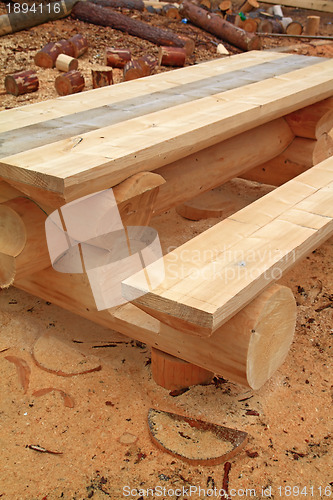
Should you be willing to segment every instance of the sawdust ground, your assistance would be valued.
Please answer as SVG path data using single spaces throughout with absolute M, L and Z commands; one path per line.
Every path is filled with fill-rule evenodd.
M 328 498 L 333 495 L 332 458 L 332 282 L 333 242 L 331 238 L 284 277 L 282 283 L 291 287 L 298 304 L 297 328 L 294 341 L 286 362 L 265 386 L 255 393 L 221 378 L 211 385 L 194 387 L 179 397 L 171 397 L 167 391 L 157 386 L 151 378 L 149 348 L 81 318 L 42 300 L 13 288 L 0 292 L 0 443 L 1 456 L 0 477 L 0 498 L 12 500 L 109 498 L 116 500 L 123 498 L 123 487 L 144 488 L 164 487 L 171 490 L 180 487 L 222 488 L 223 465 L 214 467 L 192 467 L 156 449 L 149 439 L 146 414 L 150 406 L 176 412 L 247 431 L 251 437 L 246 449 L 233 460 L 229 477 L 229 488 L 239 492 L 231 498 Z M 135 55 L 158 52 L 151 43 L 112 30 L 66 19 L 0 38 L 0 85 L 6 75 L 32 66 L 33 54 L 47 42 L 82 32 L 89 39 L 90 51 L 79 60 L 87 81 L 87 89 L 91 88 L 89 75 L 91 65 L 101 61 L 104 48 L 109 45 L 129 46 Z M 50 331 L 57 338 L 70 341 L 74 347 L 101 359 L 102 371 L 68 378 L 48 373 L 34 365 L 30 351 L 38 337 Z M 154 220 L 164 246 L 179 245 L 218 221 L 212 220 L 194 222 L 186 221 L 172 211 Z M 190 64 L 216 57 L 216 38 L 189 25 L 177 25 L 154 15 L 143 14 L 146 21 L 171 27 L 195 38 L 197 47 Z M 3 95 L 0 110 L 56 97 L 53 83 L 58 71 L 37 68 L 40 85 L 39 92 L 18 97 Z M 264 48 L 298 45 L 287 50 L 310 55 L 332 57 L 332 46 L 264 38 Z M 15 366 L 5 356 L 16 356 L 26 360 L 31 372 L 28 390 L 24 395 Z M 60 392 L 54 392 L 36 398 L 32 393 L 46 386 L 61 389 L 74 400 L 74 408 L 65 407 Z M 322 34 L 331 35 L 331 15 L 320 13 Z M 287 15 L 304 22 L 306 15 L 317 13 L 284 8 Z M 62 455 L 41 453 L 26 446 L 38 445 Z M 121 444 L 123 434 L 136 436 L 133 444 Z M 206 496 L 193 493 L 178 497 L 200 499 Z M 121 73 L 115 72 L 115 82 L 121 81 Z M 260 415 L 247 415 L 249 408 Z M 5 11 L 4 4 L 0 4 L 0 14 Z M 289 486 L 296 487 L 290 496 Z M 159 498 L 177 498 L 163 495 Z M 116 347 L 104 347 L 113 343 Z
M 0 350 L 10 348 L 0 354 L 1 391 L 0 400 L 0 446 L 1 450 L 0 497 L 11 500 L 111 498 L 117 500 L 123 498 L 123 486 L 144 490 L 160 486 L 171 490 L 188 486 L 222 488 L 223 465 L 212 467 L 190 466 L 158 450 L 150 441 L 147 423 L 147 412 L 150 407 L 183 414 L 246 431 L 251 435 L 246 449 L 233 459 L 229 479 L 229 489 L 248 490 L 248 498 L 288 498 L 286 486 L 307 488 L 307 498 L 327 498 L 332 490 L 332 297 L 333 238 L 300 263 L 282 279 L 282 283 L 291 287 L 298 304 L 297 327 L 293 344 L 286 361 L 274 376 L 258 391 L 254 392 L 220 378 L 210 385 L 193 387 L 183 395 L 171 397 L 168 391 L 156 385 L 150 376 L 150 348 L 88 321 L 14 288 L 0 292 Z M 70 341 L 74 347 L 99 357 L 102 365 L 102 371 L 68 378 L 48 373 L 35 366 L 31 357 L 31 349 L 38 336 L 50 331 L 58 338 Z M 212 219 L 196 222 L 186 221 L 172 211 L 155 219 L 154 223 L 162 237 L 163 246 L 178 245 L 217 222 Z M 24 394 L 14 365 L 4 358 L 9 354 L 25 359 L 31 369 L 29 389 Z M 44 387 L 60 388 L 74 400 L 74 408 L 67 408 L 58 392 L 36 398 L 32 393 Z M 63 455 L 41 453 L 26 447 L 36 444 Z M 120 443 L 125 432 L 135 436 L 133 445 Z M 192 497 L 171 495 L 160 498 L 209 498 L 193 492 Z M 259 415 L 247 415 L 248 409 L 256 411 Z M 269 494 L 265 496 L 260 492 L 263 486 Z M 231 498 L 246 498 L 245 493 Z M 128 498 L 141 498 L 139 494 Z

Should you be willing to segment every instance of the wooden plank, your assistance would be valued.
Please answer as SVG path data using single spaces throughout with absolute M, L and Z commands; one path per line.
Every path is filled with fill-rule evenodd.
M 324 60 L 318 64 L 242 87 L 197 100 L 195 106 L 190 102 L 124 122 L 50 145 L 41 147 L 2 159 L 0 166 L 0 176 L 20 183 L 25 184 L 56 192 L 66 201 L 115 185 L 133 174 L 147 169 L 154 170 L 162 166 L 226 139 L 332 95 L 333 62 Z
M 175 250 L 163 258 L 167 278 L 154 290 L 149 290 L 143 285 L 142 274 L 138 273 L 123 282 L 123 294 L 129 300 L 133 297 L 132 293 L 139 290 L 145 294 L 132 302 L 153 316 L 175 328 L 204 336 L 208 336 L 247 304 L 271 283 L 280 278 L 284 272 L 333 234 L 333 156 L 273 191 Z M 154 265 L 147 267 L 145 271 L 154 273 Z
M 203 79 L 203 75 L 207 78 L 214 77 L 249 68 L 272 61 L 277 61 L 281 59 L 285 61 L 295 56 L 270 52 L 254 51 L 237 55 L 227 59 L 218 59 L 185 68 L 178 69 L 171 72 L 154 75 L 148 78 L 124 82 L 120 84 L 79 93 L 21 107 L 2 111 L 3 120 L 0 125 L 0 133 L 25 127 L 55 119 L 65 117 L 90 110 L 95 110 L 104 106 L 115 106 L 128 99 L 144 97 L 160 91 L 165 91 L 175 88 L 177 94 L 183 85 L 199 82 Z
M 333 13 L 333 0 L 283 0 L 278 3 L 283 6 L 294 7 L 303 9 L 307 9 L 325 12 L 329 12 Z M 276 4 L 276 0 L 265 0 L 265 3 Z
M 65 116 L 51 119 L 45 119 L 39 123 L 31 124 L 23 128 L 16 125 L 17 129 L 4 132 L 0 135 L 0 156 L 5 157 L 76 136 L 95 130 L 179 105 L 256 82 L 318 62 L 318 58 L 311 58 L 303 56 L 290 56 L 280 60 L 264 61 L 258 64 L 227 71 L 228 65 L 223 66 L 218 74 L 216 64 L 210 68 L 203 68 L 204 76 L 200 78 L 198 72 L 190 71 L 190 75 L 186 74 L 188 81 L 184 77 L 176 86 L 173 82 L 171 87 L 168 81 L 162 80 L 159 87 L 148 81 L 148 85 L 133 88 L 130 93 L 124 89 L 124 93 L 112 92 L 109 87 L 103 87 L 104 97 L 103 102 L 96 96 L 93 101 L 95 107 L 91 109 L 86 109 L 88 98 L 84 102 L 84 111 L 77 110 Z M 45 117 L 49 116 L 52 105 L 52 100 L 46 113 L 38 116 Z M 151 88 L 152 92 L 148 92 L 147 87 Z M 108 95 L 104 89 L 108 88 Z M 79 102 L 81 107 L 82 97 Z M 252 61 L 246 61 L 249 65 Z

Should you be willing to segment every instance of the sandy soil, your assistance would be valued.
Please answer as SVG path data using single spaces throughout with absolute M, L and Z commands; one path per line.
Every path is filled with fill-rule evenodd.
M 294 341 L 286 362 L 260 390 L 255 392 L 218 377 L 209 385 L 193 387 L 182 395 L 173 398 L 168 391 L 156 385 L 151 376 L 149 347 L 106 329 L 12 287 L 0 293 L 0 498 L 11 500 L 101 499 L 146 498 L 148 489 L 156 488 L 157 498 L 208 499 L 211 488 L 222 489 L 225 466 L 192 466 L 158 450 L 149 439 L 147 413 L 151 407 L 195 417 L 248 432 L 250 437 L 246 448 L 232 460 L 229 475 L 229 498 L 303 498 L 324 499 L 333 497 L 332 453 L 332 429 L 333 243 L 332 238 L 296 266 L 280 281 L 292 289 L 298 305 L 297 326 Z M 2 83 L 4 75 L 31 66 L 34 53 L 48 41 L 81 32 L 87 36 L 91 49 L 80 61 L 80 67 L 88 79 L 91 64 L 99 61 L 106 45 L 130 46 L 135 55 L 144 52 L 156 53 L 157 49 L 151 44 L 115 31 L 65 19 L 1 38 L 0 74 Z M 60 340 L 66 342 L 68 357 L 72 351 L 76 371 L 82 366 L 82 353 L 89 357 L 89 367 L 102 367 L 99 371 L 68 377 L 46 371 L 36 365 L 31 354 L 37 341 L 46 336 L 50 345 L 49 358 L 55 367 L 63 368 L 64 360 L 54 346 Z M 154 219 L 153 224 L 158 230 L 165 250 L 171 245 L 178 245 L 216 223 L 216 218 L 197 222 L 187 221 L 172 211 Z M 197 48 L 189 64 L 216 57 L 216 39 L 189 25 L 170 23 L 159 16 L 144 13 L 139 17 L 195 36 Z M 2 109 L 56 97 L 53 86 L 56 70 L 39 70 L 40 91 L 20 97 L 2 95 Z M 313 55 L 333 57 L 332 46 L 302 43 L 287 50 Z M 321 14 L 323 34 L 331 34 L 332 16 Z M 304 20 L 309 12 L 286 8 L 286 13 Z M 26 361 L 20 377 L 12 357 Z M 281 46 L 281 42 L 264 38 L 265 48 Z M 37 392 L 44 388 L 59 389 L 43 395 Z M 289 46 L 291 42 L 283 40 L 282 46 Z M 176 489 L 183 489 L 183 494 L 178 495 Z M 115 81 L 122 80 L 120 71 Z M 222 498 L 220 492 L 212 498 Z

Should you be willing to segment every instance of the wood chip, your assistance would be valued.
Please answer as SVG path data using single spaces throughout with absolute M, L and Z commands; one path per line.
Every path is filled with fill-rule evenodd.
M 6 356 L 5 359 L 14 364 L 15 364 L 20 382 L 25 394 L 28 391 L 31 370 L 28 364 L 24 359 L 14 356 Z
M 216 465 L 224 462 L 241 450 L 246 443 L 247 439 L 247 433 L 237 430 L 167 412 L 154 409 L 150 409 L 148 415 L 148 422 L 150 433 L 152 440 L 157 447 L 187 462 L 197 465 Z
M 55 391 L 60 393 L 63 398 L 64 404 L 65 407 L 72 408 L 74 407 L 74 402 L 73 400 L 67 393 L 60 389 L 49 387 L 51 388 L 43 388 L 33 392 L 32 396 L 39 397 Z
M 87 355 L 80 351 L 78 347 L 67 341 L 60 339 L 54 335 L 48 333 L 41 336 L 36 342 L 33 348 L 32 355 L 35 362 L 38 367 L 50 373 L 53 373 L 59 376 L 68 377 L 86 374 L 101 370 L 101 366 L 98 357 L 91 355 Z

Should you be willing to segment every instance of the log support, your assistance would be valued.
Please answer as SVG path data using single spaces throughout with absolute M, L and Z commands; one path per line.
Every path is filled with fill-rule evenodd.
M 162 387 L 168 390 L 180 390 L 195 385 L 205 385 L 210 383 L 214 375 L 211 371 L 205 369 L 159 350 L 152 347 L 151 354 L 151 365 L 152 375 L 155 382 Z

